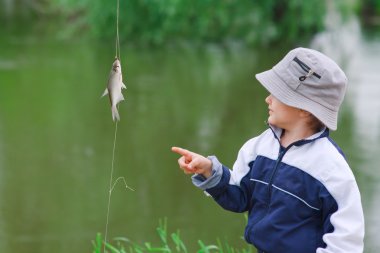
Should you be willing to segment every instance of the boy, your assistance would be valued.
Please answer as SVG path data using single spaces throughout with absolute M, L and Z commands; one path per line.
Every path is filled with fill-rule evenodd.
M 195 185 L 210 194 L 219 205 L 228 210 L 235 212 L 248 212 L 248 223 L 245 230 L 245 239 L 256 247 L 260 253 L 363 253 L 364 221 L 360 195 L 354 176 L 340 149 L 329 137 L 329 130 L 337 130 L 338 111 L 344 97 L 347 81 L 345 74 L 334 61 L 317 51 L 304 48 L 293 49 L 272 69 L 256 75 L 257 80 L 271 93 L 264 101 L 268 104 L 269 114 L 268 122 L 269 128 L 260 135 L 247 141 L 240 150 L 232 171 L 220 163 L 215 156 L 206 157 L 174 146 L 171 150 L 183 156 L 177 161 L 186 174 L 196 173 L 192 178 Z

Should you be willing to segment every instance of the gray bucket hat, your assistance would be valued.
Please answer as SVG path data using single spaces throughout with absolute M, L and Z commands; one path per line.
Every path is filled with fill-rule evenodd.
M 315 50 L 304 48 L 297 48 L 292 50 L 277 64 L 272 69 L 255 75 L 257 79 L 269 92 L 283 103 L 287 105 L 305 110 L 311 113 L 323 123 L 327 127 L 332 130 L 337 130 L 337 121 L 339 108 L 343 100 L 345 94 L 347 83 L 347 78 L 345 74 L 337 64 L 331 59 L 325 55 Z

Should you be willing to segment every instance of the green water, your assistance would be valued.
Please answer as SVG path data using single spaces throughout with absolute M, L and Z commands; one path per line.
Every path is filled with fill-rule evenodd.
M 213 245 L 218 237 L 239 248 L 247 246 L 242 238 L 245 220 L 243 215 L 226 212 L 192 185 L 189 178 L 177 166 L 177 156 L 169 151 L 172 145 L 182 146 L 206 155 L 215 154 L 227 165 L 232 166 L 238 150 L 245 141 L 264 130 L 268 110 L 264 100 L 267 93 L 254 78 L 254 74 L 267 69 L 280 59 L 288 49 L 249 49 L 234 45 L 223 47 L 208 45 L 201 48 L 188 47 L 160 49 L 143 49 L 131 48 L 124 44 L 121 49 L 123 74 L 127 89 L 125 93 L 126 101 L 119 105 L 121 120 L 118 126 L 114 179 L 123 175 L 134 192 L 125 190 L 119 183 L 112 193 L 108 237 L 125 236 L 138 242 L 159 242 L 155 229 L 160 218 L 168 217 L 169 231 L 180 229 L 182 238 L 191 251 L 197 247 L 197 239 Z M 101 98 L 114 57 L 113 44 L 85 41 L 73 42 L 42 39 L 38 36 L 18 36 L 4 33 L 0 40 L 0 252 L 30 252 L 34 253 L 61 252 L 92 252 L 91 242 L 98 231 L 104 234 L 105 228 L 114 131 L 108 98 Z M 361 53 L 344 68 L 352 79 L 340 117 L 339 131 L 332 136 L 345 152 L 356 176 L 361 191 L 367 222 L 366 252 L 374 252 L 378 244 L 376 236 L 380 222 L 376 214 L 380 190 L 379 151 L 380 128 L 379 103 L 380 87 L 376 85 L 380 77 L 371 63 L 380 60 L 380 37 L 360 40 Z

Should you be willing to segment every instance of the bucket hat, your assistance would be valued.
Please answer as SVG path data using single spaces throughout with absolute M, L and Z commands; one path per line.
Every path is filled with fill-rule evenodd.
M 277 64 L 271 69 L 255 75 L 257 80 L 274 96 L 286 105 L 302 109 L 308 111 L 318 119 L 328 128 L 336 131 L 337 127 L 338 112 L 344 97 L 347 85 L 347 78 L 345 74 L 337 64 L 331 59 L 325 55 L 315 50 L 306 48 L 297 48 L 292 50 Z

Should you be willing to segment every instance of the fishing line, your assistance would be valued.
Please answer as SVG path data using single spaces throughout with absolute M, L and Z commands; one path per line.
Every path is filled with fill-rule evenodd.
M 105 249 L 107 242 L 108 228 L 111 199 L 112 192 L 119 180 L 122 180 L 124 182 L 125 188 L 130 190 L 134 191 L 134 189 L 128 186 L 127 181 L 126 183 L 125 177 L 119 177 L 113 182 L 114 163 L 115 157 L 116 144 L 117 136 L 118 125 L 118 121 L 116 121 L 115 125 L 115 129 L 113 147 L 112 157 L 111 170 L 110 178 L 109 193 L 108 200 L 107 215 L 106 219 L 105 238 L 103 252 L 105 253 Z
M 120 49 L 119 32 L 119 0 L 117 0 L 117 10 L 116 17 L 117 15 L 116 20 L 116 38 L 115 45 L 116 43 L 115 48 L 115 57 L 119 59 L 120 60 L 121 60 L 120 57 Z
M 117 131 L 118 121 L 116 121 L 115 125 L 115 129 L 113 146 L 112 161 L 111 165 L 110 184 L 108 200 L 107 215 L 106 219 L 105 238 L 103 251 L 104 253 L 106 252 L 105 249 L 107 242 L 108 227 L 109 219 L 110 204 L 111 200 L 112 189 L 113 189 L 112 185 L 113 179 L 114 161 L 115 152 L 116 144 Z
M 111 199 L 112 192 L 117 183 L 121 180 L 123 181 L 126 188 L 128 191 L 128 189 L 134 191 L 134 189 L 133 189 L 128 186 L 124 177 L 119 177 L 113 182 L 114 165 L 117 135 L 118 125 L 118 120 L 116 120 L 115 125 L 114 139 L 113 143 L 112 160 L 111 166 L 110 181 L 109 188 L 108 203 L 106 221 L 105 235 L 104 242 L 103 253 L 107 252 L 106 251 L 107 239 L 108 234 L 109 216 L 110 211 Z M 120 49 L 119 28 L 119 0 L 117 0 L 116 22 L 116 31 L 115 52 L 115 58 L 118 58 L 120 62 Z
M 125 177 L 118 177 L 115 181 L 111 188 L 110 192 L 112 192 L 114 188 L 118 182 L 119 180 L 123 180 L 124 184 L 127 190 L 128 189 L 134 191 L 134 189 L 128 186 L 126 182 Z

